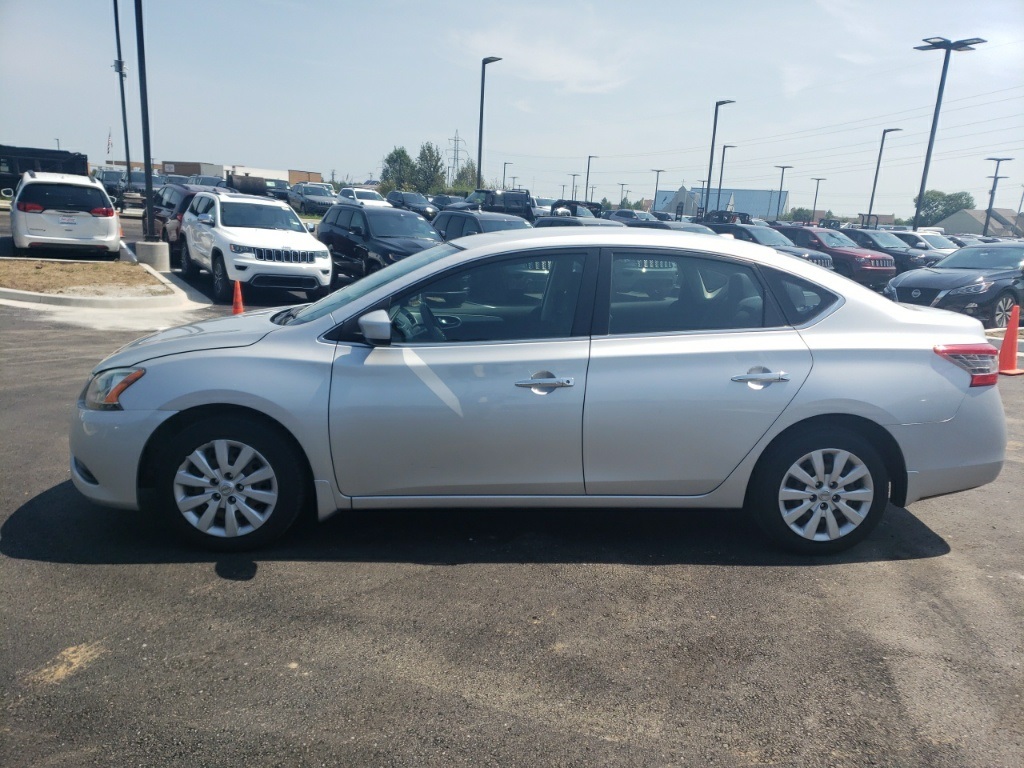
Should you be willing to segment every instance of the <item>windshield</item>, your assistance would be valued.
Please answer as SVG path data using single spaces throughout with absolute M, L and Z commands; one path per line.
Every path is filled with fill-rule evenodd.
M 647 212 L 639 210 L 635 212 L 635 217 L 637 220 L 650 221 L 658 221 L 657 217 Z
M 287 182 L 279 179 L 266 179 L 266 184 L 268 188 L 273 188 L 278 189 L 287 188 L 288 186 Z
M 554 198 L 538 197 L 534 199 L 536 199 L 537 206 L 542 207 L 550 207 L 554 204 L 555 200 Z
M 375 209 L 381 213 L 370 213 L 373 209 L 365 209 L 369 218 L 373 234 L 378 237 L 406 237 L 432 240 L 440 242 L 442 238 L 430 224 L 417 214 L 405 211 L 388 210 L 383 208 Z
M 957 248 L 956 244 L 943 236 L 938 234 L 926 233 L 919 233 L 922 238 L 936 249 L 953 249 Z
M 366 200 L 382 201 L 385 199 L 378 193 L 371 190 L 355 190 L 355 195 L 357 199 Z
M 274 205 L 267 205 L 256 203 L 222 202 L 221 207 L 222 224 L 226 227 L 277 229 L 299 232 L 306 232 L 305 228 L 292 209 Z
M 483 232 L 492 232 L 504 230 L 530 228 L 529 223 L 524 219 L 517 218 L 515 219 L 502 220 L 486 219 L 481 219 L 480 223 L 482 227 Z
M 937 262 L 934 267 L 961 269 L 1015 269 L 1020 268 L 1024 259 L 1024 246 L 1016 247 L 992 247 L 978 245 L 965 247 Z
M 838 248 L 851 247 L 858 248 L 857 244 L 845 235 L 834 231 L 822 231 L 817 233 L 820 239 L 828 246 Z
M 402 196 L 405 203 L 410 204 L 416 204 L 427 205 L 428 203 L 427 199 L 420 193 L 402 193 Z
M 745 230 L 757 243 L 769 246 L 776 246 L 791 247 L 795 245 L 791 240 L 781 233 L 767 227 L 753 227 Z
M 880 231 L 872 232 L 870 236 L 877 245 L 883 247 L 904 249 L 908 247 L 907 243 L 889 232 Z
M 334 193 L 321 186 L 307 186 L 303 192 L 308 195 L 321 197 L 326 196 L 333 196 Z
M 101 179 L 103 183 L 109 183 L 118 181 L 120 177 L 120 172 L 116 171 L 103 171 L 101 175 Z
M 483 191 L 474 191 L 468 195 L 465 199 L 466 202 L 471 203 L 482 203 L 486 201 L 487 194 Z
M 381 286 L 398 279 L 426 265 L 463 250 L 453 245 L 444 243 L 409 256 L 343 287 L 317 302 L 307 306 L 297 312 L 291 322 L 296 323 L 304 323 L 312 321 L 343 307 L 364 296 Z

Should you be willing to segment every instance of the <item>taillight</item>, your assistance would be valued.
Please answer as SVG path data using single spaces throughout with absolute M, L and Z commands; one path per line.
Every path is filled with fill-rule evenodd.
M 971 377 L 971 387 L 996 385 L 998 378 L 998 350 L 990 344 L 941 345 L 934 347 L 934 352 L 969 373 Z
M 183 213 L 179 213 L 175 215 L 176 220 L 180 223 L 183 221 Z
M 42 205 L 36 203 L 26 202 L 19 202 L 17 205 L 17 209 L 22 212 L 31 212 L 40 213 L 44 210 Z
M 114 216 L 114 209 L 106 207 L 100 207 L 91 209 L 90 213 L 95 217 L 110 217 Z

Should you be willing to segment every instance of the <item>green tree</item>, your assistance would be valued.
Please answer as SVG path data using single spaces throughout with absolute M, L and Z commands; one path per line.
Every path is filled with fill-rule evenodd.
M 404 147 L 396 147 L 382 160 L 381 188 L 385 190 L 380 193 L 384 194 L 395 189 L 403 190 L 411 188 L 415 170 L 415 164 Z
M 797 207 L 791 209 L 782 216 L 781 217 L 782 220 L 795 221 L 811 221 L 813 217 L 813 212 L 811 209 L 802 207 Z
M 947 194 L 937 190 L 927 190 L 924 195 L 924 199 L 921 207 L 918 226 L 931 226 L 960 210 L 975 208 L 975 200 L 968 192 L 962 192 Z M 917 206 L 919 197 L 915 196 L 913 200 L 915 206 Z
M 608 210 L 612 208 L 612 203 L 606 198 L 608 197 L 603 197 L 600 202 L 601 206 L 603 210 Z
M 431 142 L 426 142 L 421 145 L 414 167 L 412 182 L 416 190 L 424 194 L 437 193 L 445 186 L 445 171 L 444 160 L 439 148 Z
M 465 191 L 471 191 L 476 189 L 477 169 L 474 161 L 471 159 L 466 161 L 458 171 L 453 181 L 452 185 L 455 189 Z

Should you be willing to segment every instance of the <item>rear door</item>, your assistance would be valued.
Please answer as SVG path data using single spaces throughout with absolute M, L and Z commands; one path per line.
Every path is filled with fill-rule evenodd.
M 789 404 L 811 370 L 811 354 L 795 330 L 784 324 L 755 270 L 743 262 L 701 254 L 622 249 L 602 254 L 602 277 L 608 275 L 608 289 L 599 294 L 588 378 L 583 437 L 586 486 L 588 495 L 699 495 L 709 493 L 722 483 Z
M 106 236 L 115 225 L 112 205 L 105 193 L 98 188 L 58 183 L 38 182 L 25 185 L 18 197 L 18 206 L 29 214 L 25 218 L 29 235 L 60 238 L 89 239 Z

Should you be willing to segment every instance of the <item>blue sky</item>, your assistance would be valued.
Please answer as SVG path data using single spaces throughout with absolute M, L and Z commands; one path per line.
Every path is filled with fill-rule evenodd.
M 718 146 L 728 142 L 724 186 L 777 189 L 780 164 L 792 165 L 784 183 L 794 205 L 811 206 L 815 177 L 823 177 L 818 205 L 850 216 L 866 210 L 882 128 L 902 128 L 887 139 L 875 210 L 907 217 L 918 189 L 943 54 L 913 51 L 923 37 L 986 38 L 977 51 L 953 54 L 928 187 L 950 192 L 968 190 L 984 208 L 994 166 L 986 157 L 1005 156 L 996 207 L 1017 208 L 1024 185 L 1024 4 L 1018 0 L 951 1 L 799 0 L 721 4 L 682 2 L 453 2 L 245 0 L 145 2 L 146 51 L 154 159 L 317 170 L 358 181 L 379 173 L 381 159 L 395 146 L 405 146 L 414 157 L 424 140 L 450 152 L 457 131 L 463 156 L 476 157 L 481 57 L 500 56 L 503 60 L 487 67 L 484 178 L 500 180 L 502 169 L 539 195 L 559 196 L 575 172 L 581 188 L 589 154 L 595 198 L 617 199 L 623 183 L 633 199 L 654 194 L 655 168 L 662 168 L 660 187 L 694 186 L 706 177 L 714 101 L 734 99 L 720 111 Z M 0 112 L 0 143 L 74 149 L 102 162 L 111 128 L 116 158 L 123 155 L 111 0 L 0 0 Z M 134 1 L 119 0 L 133 158 L 142 158 Z

